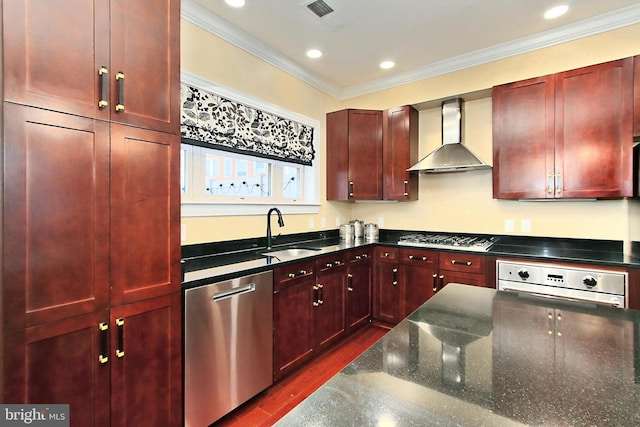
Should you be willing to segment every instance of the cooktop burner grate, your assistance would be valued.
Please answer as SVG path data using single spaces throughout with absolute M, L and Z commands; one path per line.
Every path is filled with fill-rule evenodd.
M 408 246 L 414 246 L 449 249 L 455 249 L 479 252 L 486 252 L 495 243 L 496 237 L 479 236 L 457 235 L 430 233 L 415 233 L 401 236 L 398 244 Z

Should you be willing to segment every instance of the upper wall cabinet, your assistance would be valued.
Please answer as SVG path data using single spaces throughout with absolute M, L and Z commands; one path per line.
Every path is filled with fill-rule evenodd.
M 628 58 L 519 82 L 493 87 L 493 148 L 494 154 L 493 197 L 505 199 L 590 198 L 628 197 L 632 195 L 632 156 L 633 58 Z
M 148 1 L 100 0 L 64 0 L 56 3 L 55 7 L 29 7 L 29 2 L 14 2 L 3 10 L 4 97 L 7 101 L 158 130 L 175 134 L 179 133 L 179 84 L 180 62 L 179 54 L 180 2 L 165 0 L 162 7 L 149 8 Z
M 416 160 L 418 140 L 417 126 L 417 111 L 408 105 L 384 111 L 347 109 L 327 114 L 327 200 L 411 200 L 417 198 L 417 176 L 411 175 L 406 171 Z

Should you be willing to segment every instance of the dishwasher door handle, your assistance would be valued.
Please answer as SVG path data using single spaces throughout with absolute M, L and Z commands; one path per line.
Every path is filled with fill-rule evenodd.
M 255 291 L 255 283 L 250 283 L 250 284 L 240 287 L 235 288 L 228 290 L 217 292 L 213 294 L 212 299 L 215 302 L 228 298 Z

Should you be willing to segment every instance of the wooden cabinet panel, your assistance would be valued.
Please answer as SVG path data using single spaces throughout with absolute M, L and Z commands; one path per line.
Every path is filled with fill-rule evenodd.
M 364 251 L 358 249 L 350 252 L 350 257 L 348 261 L 347 291 L 347 330 L 349 334 L 369 322 L 371 317 L 372 291 L 372 281 L 373 275 L 371 249 Z
M 109 300 L 109 155 L 108 124 L 94 120 L 6 103 L 5 107 L 3 204 L 4 208 L 3 245 L 4 249 L 3 290 L 4 325 L 6 331 L 37 325 L 107 308 Z
M 112 303 L 119 304 L 180 291 L 180 267 L 179 224 L 180 210 L 179 190 L 175 183 L 179 181 L 179 140 L 173 135 L 114 124 L 112 128 L 111 183 L 111 219 L 112 241 L 111 247 L 112 271 Z
M 52 7 L 25 1 L 5 2 L 3 6 L 4 47 L 4 95 L 6 100 L 84 116 L 114 121 L 179 134 L 179 57 L 180 1 L 166 0 L 150 9 L 146 0 L 60 0 Z M 98 103 L 104 99 L 108 104 L 101 108 Z M 107 74 L 99 74 L 102 68 L 107 70 Z M 115 107 L 119 104 L 125 105 L 122 109 Z M 122 80 L 118 78 L 119 73 L 125 76 Z
M 112 392 L 111 405 L 112 411 L 111 424 L 121 426 L 139 426 L 143 425 L 166 426 L 176 426 L 182 423 L 181 329 L 182 325 L 180 293 L 117 307 L 111 310 L 111 376 Z
M 179 135 L 180 122 L 180 0 L 164 0 L 156 2 L 150 8 L 148 0 L 111 0 L 111 74 L 115 76 L 119 72 L 123 72 L 124 78 L 117 84 L 114 76 L 111 98 L 113 107 L 118 104 L 119 93 L 118 84 L 123 84 L 123 110 L 112 109 L 111 120 L 123 123 L 157 130 Z
M 374 258 L 376 261 L 374 265 L 373 317 L 374 319 L 394 325 L 401 320 L 400 315 L 400 301 L 399 272 L 399 264 L 397 260 L 397 249 L 384 247 L 376 247 L 374 250 Z
M 320 352 L 346 335 L 346 296 L 347 268 L 344 262 L 344 253 L 340 255 L 337 261 L 335 256 L 317 259 L 317 279 L 314 287 L 315 299 L 313 314 L 313 326 L 315 343 L 314 347 Z M 326 266 L 332 263 L 331 267 Z M 322 270 L 320 266 L 325 266 Z
M 410 106 L 404 106 L 383 111 L 383 200 L 416 200 L 418 196 L 418 173 L 409 173 L 407 169 L 418 161 L 418 111 Z
M 283 287 L 273 286 L 277 289 L 274 294 L 274 380 L 278 379 L 291 370 L 300 365 L 311 357 L 314 350 L 314 341 L 312 327 L 314 294 L 315 276 L 295 285 Z M 279 275 L 275 272 L 281 269 L 277 267 L 274 271 L 274 278 Z
M 327 114 L 327 200 L 378 200 L 382 198 L 382 112 L 373 110 L 344 110 Z
M 71 409 L 71 427 L 91 426 L 102 427 L 109 426 L 110 372 L 111 355 L 107 348 L 103 348 L 98 327 L 100 322 L 108 322 L 108 313 L 104 311 L 31 328 L 5 335 L 4 342 L 5 353 L 3 371 L 3 382 L 4 388 L 3 403 L 69 404 Z M 99 363 L 99 356 L 104 353 L 110 357 L 106 363 Z
M 555 169 L 557 176 L 556 197 L 623 197 L 632 195 L 632 57 L 624 60 L 610 62 L 557 74 L 555 86 Z
M 300 262 L 279 267 L 274 269 L 273 274 L 274 286 L 274 290 L 281 290 L 287 287 L 315 280 L 315 263 L 312 259 Z
M 100 67 L 109 65 L 109 0 L 58 0 L 53 8 L 43 2 L 16 1 L 3 2 L 3 79 L 5 100 L 90 117 L 109 119 L 110 109 L 101 109 L 97 106 L 101 96 L 98 71 Z
M 433 251 L 409 248 L 402 248 L 400 251 L 400 288 L 401 290 L 400 303 L 401 308 L 400 313 L 401 319 L 406 317 L 435 294 L 436 290 L 434 283 L 438 269 L 438 259 L 439 255 L 437 251 Z
M 492 92 L 493 114 L 493 197 L 510 199 L 527 198 L 546 198 L 552 196 L 547 192 L 548 174 L 553 173 L 554 135 L 553 131 L 554 115 L 554 80 L 552 75 L 494 87 Z
M 628 58 L 493 88 L 493 127 L 494 157 L 493 190 L 494 198 L 600 198 L 627 197 L 632 195 L 632 119 L 633 93 L 632 58 Z

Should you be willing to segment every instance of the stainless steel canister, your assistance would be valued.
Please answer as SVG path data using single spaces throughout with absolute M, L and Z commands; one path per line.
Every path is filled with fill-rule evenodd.
M 367 223 L 364 227 L 365 231 L 364 232 L 365 240 L 372 241 L 377 241 L 379 237 L 379 229 L 377 224 L 371 223 Z
M 340 225 L 339 229 L 339 233 L 340 237 L 341 240 L 350 241 L 354 240 L 354 225 L 349 223 L 350 224 L 344 224 Z
M 354 225 L 354 235 L 355 239 L 360 239 L 363 237 L 364 233 L 364 222 L 365 221 L 356 219 L 349 222 Z

